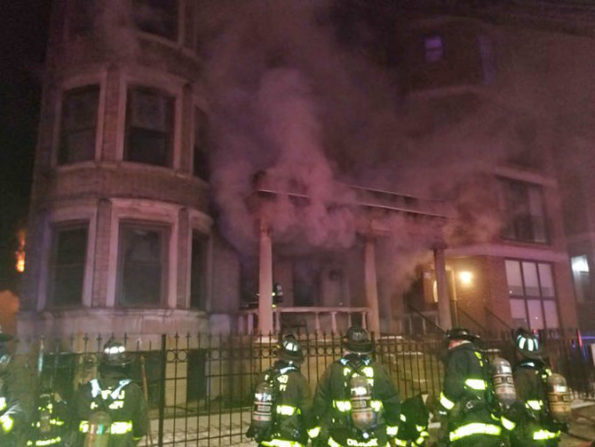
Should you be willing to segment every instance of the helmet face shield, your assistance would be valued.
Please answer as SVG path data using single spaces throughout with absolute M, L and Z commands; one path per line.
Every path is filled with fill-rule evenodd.
M 297 339 L 293 335 L 289 335 L 284 337 L 278 347 L 278 355 L 280 359 L 288 361 L 297 362 L 302 362 L 304 359 L 304 354 L 302 350 L 301 346 Z
M 518 352 L 523 356 L 532 359 L 541 359 L 543 354 L 542 346 L 538 338 L 531 332 L 523 328 L 520 328 L 515 331 L 514 336 L 514 340 L 515 346 Z
M 116 367 L 123 367 L 128 365 L 132 360 L 123 344 L 112 339 L 111 339 L 104 345 L 103 352 L 101 358 L 101 366 Z
M 372 353 L 373 349 L 373 344 L 369 335 L 366 329 L 359 327 L 353 326 L 348 329 L 346 334 L 343 338 L 343 344 L 344 348 L 351 352 L 361 354 L 368 354 Z

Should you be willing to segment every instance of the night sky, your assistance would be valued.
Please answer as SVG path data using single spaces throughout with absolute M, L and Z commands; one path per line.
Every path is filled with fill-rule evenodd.
M 20 0 L 3 2 L 0 20 L 1 63 L 0 102 L 0 290 L 8 287 L 13 288 L 16 284 L 17 276 L 14 266 L 14 252 L 17 243 L 15 233 L 18 227 L 25 225 L 32 173 L 33 157 L 37 136 L 40 102 L 42 70 L 47 38 L 47 31 L 50 6 L 50 0 Z

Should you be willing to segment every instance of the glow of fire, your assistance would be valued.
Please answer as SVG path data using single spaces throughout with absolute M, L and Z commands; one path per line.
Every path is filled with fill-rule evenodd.
M 19 247 L 15 253 L 16 259 L 16 264 L 15 269 L 16 267 L 17 272 L 22 273 L 25 271 L 25 257 L 26 235 L 26 231 L 22 229 L 17 232 L 17 236 L 19 243 Z

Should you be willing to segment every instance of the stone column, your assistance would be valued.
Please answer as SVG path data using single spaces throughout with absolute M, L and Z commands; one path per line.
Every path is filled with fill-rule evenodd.
M 261 333 L 265 335 L 273 331 L 273 321 L 272 300 L 273 280 L 272 247 L 271 233 L 269 228 L 266 223 L 261 221 L 259 231 L 259 289 L 258 312 L 258 328 Z
M 191 260 L 192 242 L 192 230 L 190 226 L 189 213 L 187 208 L 184 207 L 179 210 L 178 217 L 178 239 L 177 244 L 178 258 L 177 267 L 178 271 L 177 276 L 178 281 L 177 288 L 177 292 L 176 307 L 184 309 L 190 307 L 189 299 L 190 281 L 189 272 Z
M 368 318 L 368 329 L 373 332 L 378 336 L 380 332 L 377 280 L 375 256 L 375 242 L 372 238 L 368 238 L 365 243 L 364 256 L 365 284 L 365 290 L 366 304 L 369 309 Z
M 110 262 L 118 262 L 115 260 L 110 260 L 111 223 L 112 209 L 112 204 L 110 200 L 105 198 L 98 199 L 95 233 L 95 239 L 89 242 L 95 245 L 94 261 L 92 276 L 93 274 L 91 302 L 91 307 L 105 307 L 107 302 L 109 275 Z
M 447 330 L 451 328 L 452 324 L 450 308 L 450 302 L 449 298 L 446 271 L 444 248 L 443 246 L 436 246 L 434 250 L 435 276 L 436 278 L 438 305 L 439 324 L 442 329 Z

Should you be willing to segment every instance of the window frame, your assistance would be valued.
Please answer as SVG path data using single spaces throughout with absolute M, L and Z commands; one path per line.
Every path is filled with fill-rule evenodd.
M 551 262 L 537 260 L 517 258 L 505 258 L 504 260 L 506 283 L 508 292 L 509 306 L 510 309 L 510 300 L 521 300 L 524 302 L 525 320 L 531 330 L 531 322 L 529 316 L 529 301 L 539 301 L 544 329 L 557 329 L 562 327 L 560 319 L 560 312 L 558 300 L 556 279 L 555 278 L 555 264 Z M 521 283 L 523 290 L 523 295 L 510 293 L 510 286 L 506 272 L 506 262 L 517 262 L 520 270 Z M 525 281 L 525 277 L 523 263 L 529 263 L 534 264 L 536 272 L 539 289 L 539 296 L 527 295 Z M 553 291 L 553 296 L 543 296 L 543 288 L 539 266 L 541 264 L 548 265 L 550 269 Z M 558 328 L 549 328 L 547 324 L 544 301 L 555 302 L 556 315 L 558 322 Z
M 125 95 L 124 123 L 123 136 L 123 144 L 122 161 L 128 163 L 132 163 L 144 166 L 149 166 L 168 169 L 175 169 L 177 140 L 176 135 L 176 122 L 178 118 L 177 107 L 178 97 L 167 90 L 157 87 L 149 86 L 136 83 L 131 83 L 126 86 Z M 167 132 L 168 146 L 165 164 L 156 164 L 143 161 L 126 159 L 128 155 L 129 135 L 129 129 L 135 127 L 130 124 L 132 106 L 130 99 L 130 95 L 133 90 L 138 90 L 160 95 L 161 96 L 167 98 L 167 102 L 172 102 L 166 106 L 169 110 L 165 111 L 170 115 L 165 119 L 171 121 L 168 123 L 169 131 Z M 158 132 L 152 129 L 141 128 L 149 131 Z
M 545 198 L 544 186 L 541 184 L 514 178 L 499 176 L 497 178 L 500 201 L 500 210 L 503 217 L 503 226 L 500 232 L 500 238 L 504 241 L 545 246 L 552 244 L 552 232 L 549 224 L 547 204 Z M 514 224 L 514 219 L 518 218 L 517 214 L 511 213 L 512 204 L 509 198 L 509 188 L 514 184 L 523 186 L 527 199 L 525 205 L 530 208 L 529 192 L 533 187 L 538 193 L 540 198 L 541 206 L 544 241 L 536 240 L 535 231 L 535 225 L 532 218 L 531 223 L 531 231 L 533 235 L 532 239 L 519 237 L 519 232 Z M 510 237 L 507 233 L 508 228 L 512 225 L 514 236 Z M 530 213 L 527 217 L 531 218 L 533 217 Z
M 99 116 L 101 97 L 101 86 L 98 82 L 62 90 L 60 100 L 61 104 L 60 108 L 58 144 L 56 149 L 55 160 L 57 166 L 61 167 L 74 165 L 82 163 L 93 162 L 97 157 L 97 144 L 98 134 Z M 67 96 L 72 93 L 89 91 L 90 89 L 97 90 L 97 105 L 94 126 L 94 136 L 93 141 L 94 145 L 92 149 L 92 157 L 88 159 L 77 161 L 61 161 L 64 145 L 65 136 L 66 136 L 64 115 Z M 84 129 L 90 131 L 91 127 Z M 71 131 L 69 134 L 76 133 Z
M 192 177 L 200 180 L 209 183 L 210 179 L 210 156 L 208 134 L 209 136 L 209 117 L 204 109 L 194 104 L 193 109 L 192 131 L 191 154 L 191 161 L 190 168 Z M 201 176 L 197 171 L 195 163 L 196 163 L 197 147 L 196 143 L 197 125 L 197 121 L 199 112 L 204 118 L 204 131 L 203 140 L 204 138 L 203 146 L 205 150 L 200 151 L 205 153 L 205 157 L 207 161 L 207 168 L 206 176 Z
M 49 310 L 57 310 L 78 309 L 85 305 L 86 286 L 88 282 L 87 274 L 90 256 L 90 246 L 91 226 L 89 220 L 79 219 L 75 219 L 65 221 L 55 222 L 50 224 L 49 249 L 45 285 L 45 299 L 42 307 Z M 56 264 L 58 252 L 58 237 L 59 233 L 75 230 L 85 229 L 86 233 L 86 238 L 82 266 L 82 275 L 80 287 L 80 300 L 78 303 L 58 304 L 56 300 L 55 284 Z
M 140 34 L 144 38 L 153 40 L 172 46 L 179 46 L 183 44 L 184 36 L 186 31 L 185 28 L 184 13 L 186 5 L 185 0 L 174 0 L 177 8 L 176 14 L 174 38 L 152 32 L 143 30 L 139 27 L 134 17 L 132 17 L 132 25 L 135 31 Z M 131 12 L 134 13 L 134 0 L 131 4 Z
M 116 271 L 116 286 L 114 298 L 114 307 L 121 309 L 160 308 L 167 307 L 167 301 L 169 289 L 170 273 L 170 268 L 171 262 L 169 249 L 173 232 L 171 226 L 166 223 L 155 221 L 150 221 L 135 219 L 121 219 L 118 223 L 117 246 Z M 155 303 L 148 303 L 144 302 L 138 304 L 122 303 L 123 279 L 123 243 L 124 231 L 125 227 L 145 229 L 149 231 L 156 231 L 160 232 L 161 238 L 160 243 L 161 271 L 159 301 Z
M 423 43 L 423 60 L 425 64 L 431 65 L 438 64 L 442 62 L 446 59 L 446 52 L 444 38 L 443 34 L 437 33 L 433 33 L 429 34 L 422 35 Z M 434 47 L 428 48 L 428 42 L 432 39 L 439 39 L 440 43 L 440 47 Z M 434 59 L 429 55 L 435 55 L 439 53 L 441 57 Z

